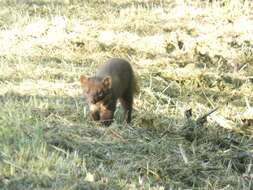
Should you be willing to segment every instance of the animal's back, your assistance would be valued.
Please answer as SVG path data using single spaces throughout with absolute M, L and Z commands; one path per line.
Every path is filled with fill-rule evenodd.
M 132 93 L 134 87 L 133 85 L 135 82 L 133 71 L 131 66 L 129 62 L 123 59 L 118 58 L 115 58 L 111 59 L 107 62 L 99 67 L 96 73 L 96 76 L 98 76 L 102 78 L 107 76 L 111 76 L 112 80 L 112 88 L 115 95 L 119 97 L 125 93 Z

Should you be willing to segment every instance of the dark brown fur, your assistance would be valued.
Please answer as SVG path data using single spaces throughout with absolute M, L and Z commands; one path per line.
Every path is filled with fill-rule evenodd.
M 113 119 L 114 114 L 116 107 L 118 98 L 124 109 L 125 115 L 125 119 L 129 124 L 131 121 L 131 117 L 134 93 L 138 93 L 138 88 L 134 74 L 130 63 L 123 59 L 117 58 L 113 58 L 106 63 L 100 66 L 97 70 L 95 76 L 89 77 L 81 76 L 80 79 L 81 84 L 86 101 L 88 102 L 93 120 L 100 121 L 106 125 L 110 125 Z

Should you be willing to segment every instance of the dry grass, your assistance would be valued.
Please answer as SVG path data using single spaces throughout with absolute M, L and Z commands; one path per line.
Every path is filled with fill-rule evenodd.
M 253 154 L 252 150 L 253 118 L 253 63 L 253 4 L 249 1 L 236 0 L 204 1 L 179 0 L 175 1 L 137 0 L 86 1 L 71 0 L 9 0 L 0 2 L 0 89 L 0 189 L 127 189 L 150 189 L 154 190 L 171 189 L 236 189 L 249 190 L 253 188 L 252 183 L 253 178 L 252 167 Z M 79 84 L 79 75 L 84 74 L 92 74 L 98 64 L 101 64 L 111 57 L 123 57 L 131 62 L 138 76 L 142 91 L 135 99 L 134 119 L 130 127 L 122 124 L 122 111 L 120 107 L 116 110 L 116 120 L 109 128 L 102 127 L 88 119 Z M 218 106 L 218 110 L 210 115 L 202 122 L 197 118 Z M 192 108 L 192 116 L 186 117 L 185 111 Z

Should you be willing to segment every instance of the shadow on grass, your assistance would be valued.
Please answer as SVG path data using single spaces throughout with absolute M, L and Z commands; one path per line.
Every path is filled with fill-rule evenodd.
M 77 154 L 85 160 L 87 170 L 92 172 L 96 177 L 96 183 L 85 182 L 81 180 L 84 176 L 77 177 L 71 180 L 69 175 L 58 179 L 44 178 L 42 174 L 38 176 L 32 174 L 22 177 L 12 176 L 6 188 L 9 189 L 19 187 L 31 188 L 38 187 L 60 187 L 60 181 L 65 187 L 70 184 L 74 184 L 75 189 L 83 189 L 83 187 L 96 187 L 97 189 L 116 188 L 121 188 L 132 183 L 137 184 L 137 188 L 143 185 L 137 182 L 139 179 L 153 186 L 158 184 L 168 188 L 183 188 L 202 187 L 208 184 L 216 183 L 220 183 L 225 186 L 231 184 L 241 187 L 240 184 L 249 184 L 251 181 L 245 178 L 240 178 L 240 182 L 237 181 L 239 175 L 246 174 L 251 160 L 249 152 L 251 148 L 251 144 L 250 140 L 237 134 L 229 133 L 228 131 L 217 129 L 212 126 L 197 129 L 196 137 L 189 141 L 185 135 L 185 130 L 194 131 L 187 126 L 179 126 L 177 118 L 155 115 L 149 116 L 144 119 L 135 113 L 135 117 L 132 125 L 126 125 L 115 122 L 109 127 L 103 127 L 82 119 L 81 108 L 83 104 L 81 98 L 63 97 L 24 96 L 14 93 L 10 93 L 0 97 L 1 104 L 10 101 L 20 104 L 21 107 L 28 103 L 28 112 L 33 111 L 31 116 L 40 119 L 43 133 L 43 137 L 42 142 L 46 143 L 48 151 L 56 153 L 63 157 L 67 157 L 71 154 Z M 38 102 L 45 102 L 52 107 L 50 108 L 39 109 L 35 111 L 36 105 L 30 101 L 35 99 L 38 104 Z M 244 147 L 243 151 L 236 147 Z M 123 180 L 124 186 L 119 182 Z M 82 105 L 78 108 L 76 104 Z M 151 127 L 156 124 L 158 127 Z M 64 111 L 64 107 L 69 109 Z M 32 180 L 35 176 L 36 180 Z
M 106 190 L 117 189 L 121 189 L 121 186 L 116 184 L 108 184 L 100 182 L 95 183 L 95 182 L 84 181 L 82 178 L 73 180 L 70 180 L 65 178 L 61 178 L 53 179 L 46 175 L 28 175 L 20 177 L 16 177 L 9 182 L 8 185 L 6 185 L 0 181 L 0 184 L 1 190 L 13 190 L 34 189 L 62 189 L 85 190 L 89 189 Z

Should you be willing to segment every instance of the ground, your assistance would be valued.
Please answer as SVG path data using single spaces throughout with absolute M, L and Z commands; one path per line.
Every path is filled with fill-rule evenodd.
M 253 118 L 253 32 L 253 5 L 250 1 L 236 0 L 205 1 L 197 0 L 160 0 L 89 0 L 85 1 L 77 0 L 1 0 L 0 5 L 0 138 L 0 189 L 8 190 L 31 189 L 149 189 L 153 190 L 172 189 L 234 189 L 249 190 L 253 188 L 252 150 Z M 135 96 L 133 120 L 129 126 L 123 122 L 122 109 L 119 104 L 115 116 L 115 120 L 110 127 L 101 126 L 89 119 L 85 101 L 82 96 L 79 80 L 81 74 L 92 75 L 98 65 L 103 63 L 112 57 L 121 57 L 126 59 L 132 64 L 140 85 L 140 94 Z M 219 108 L 206 118 L 201 116 L 218 107 Z

